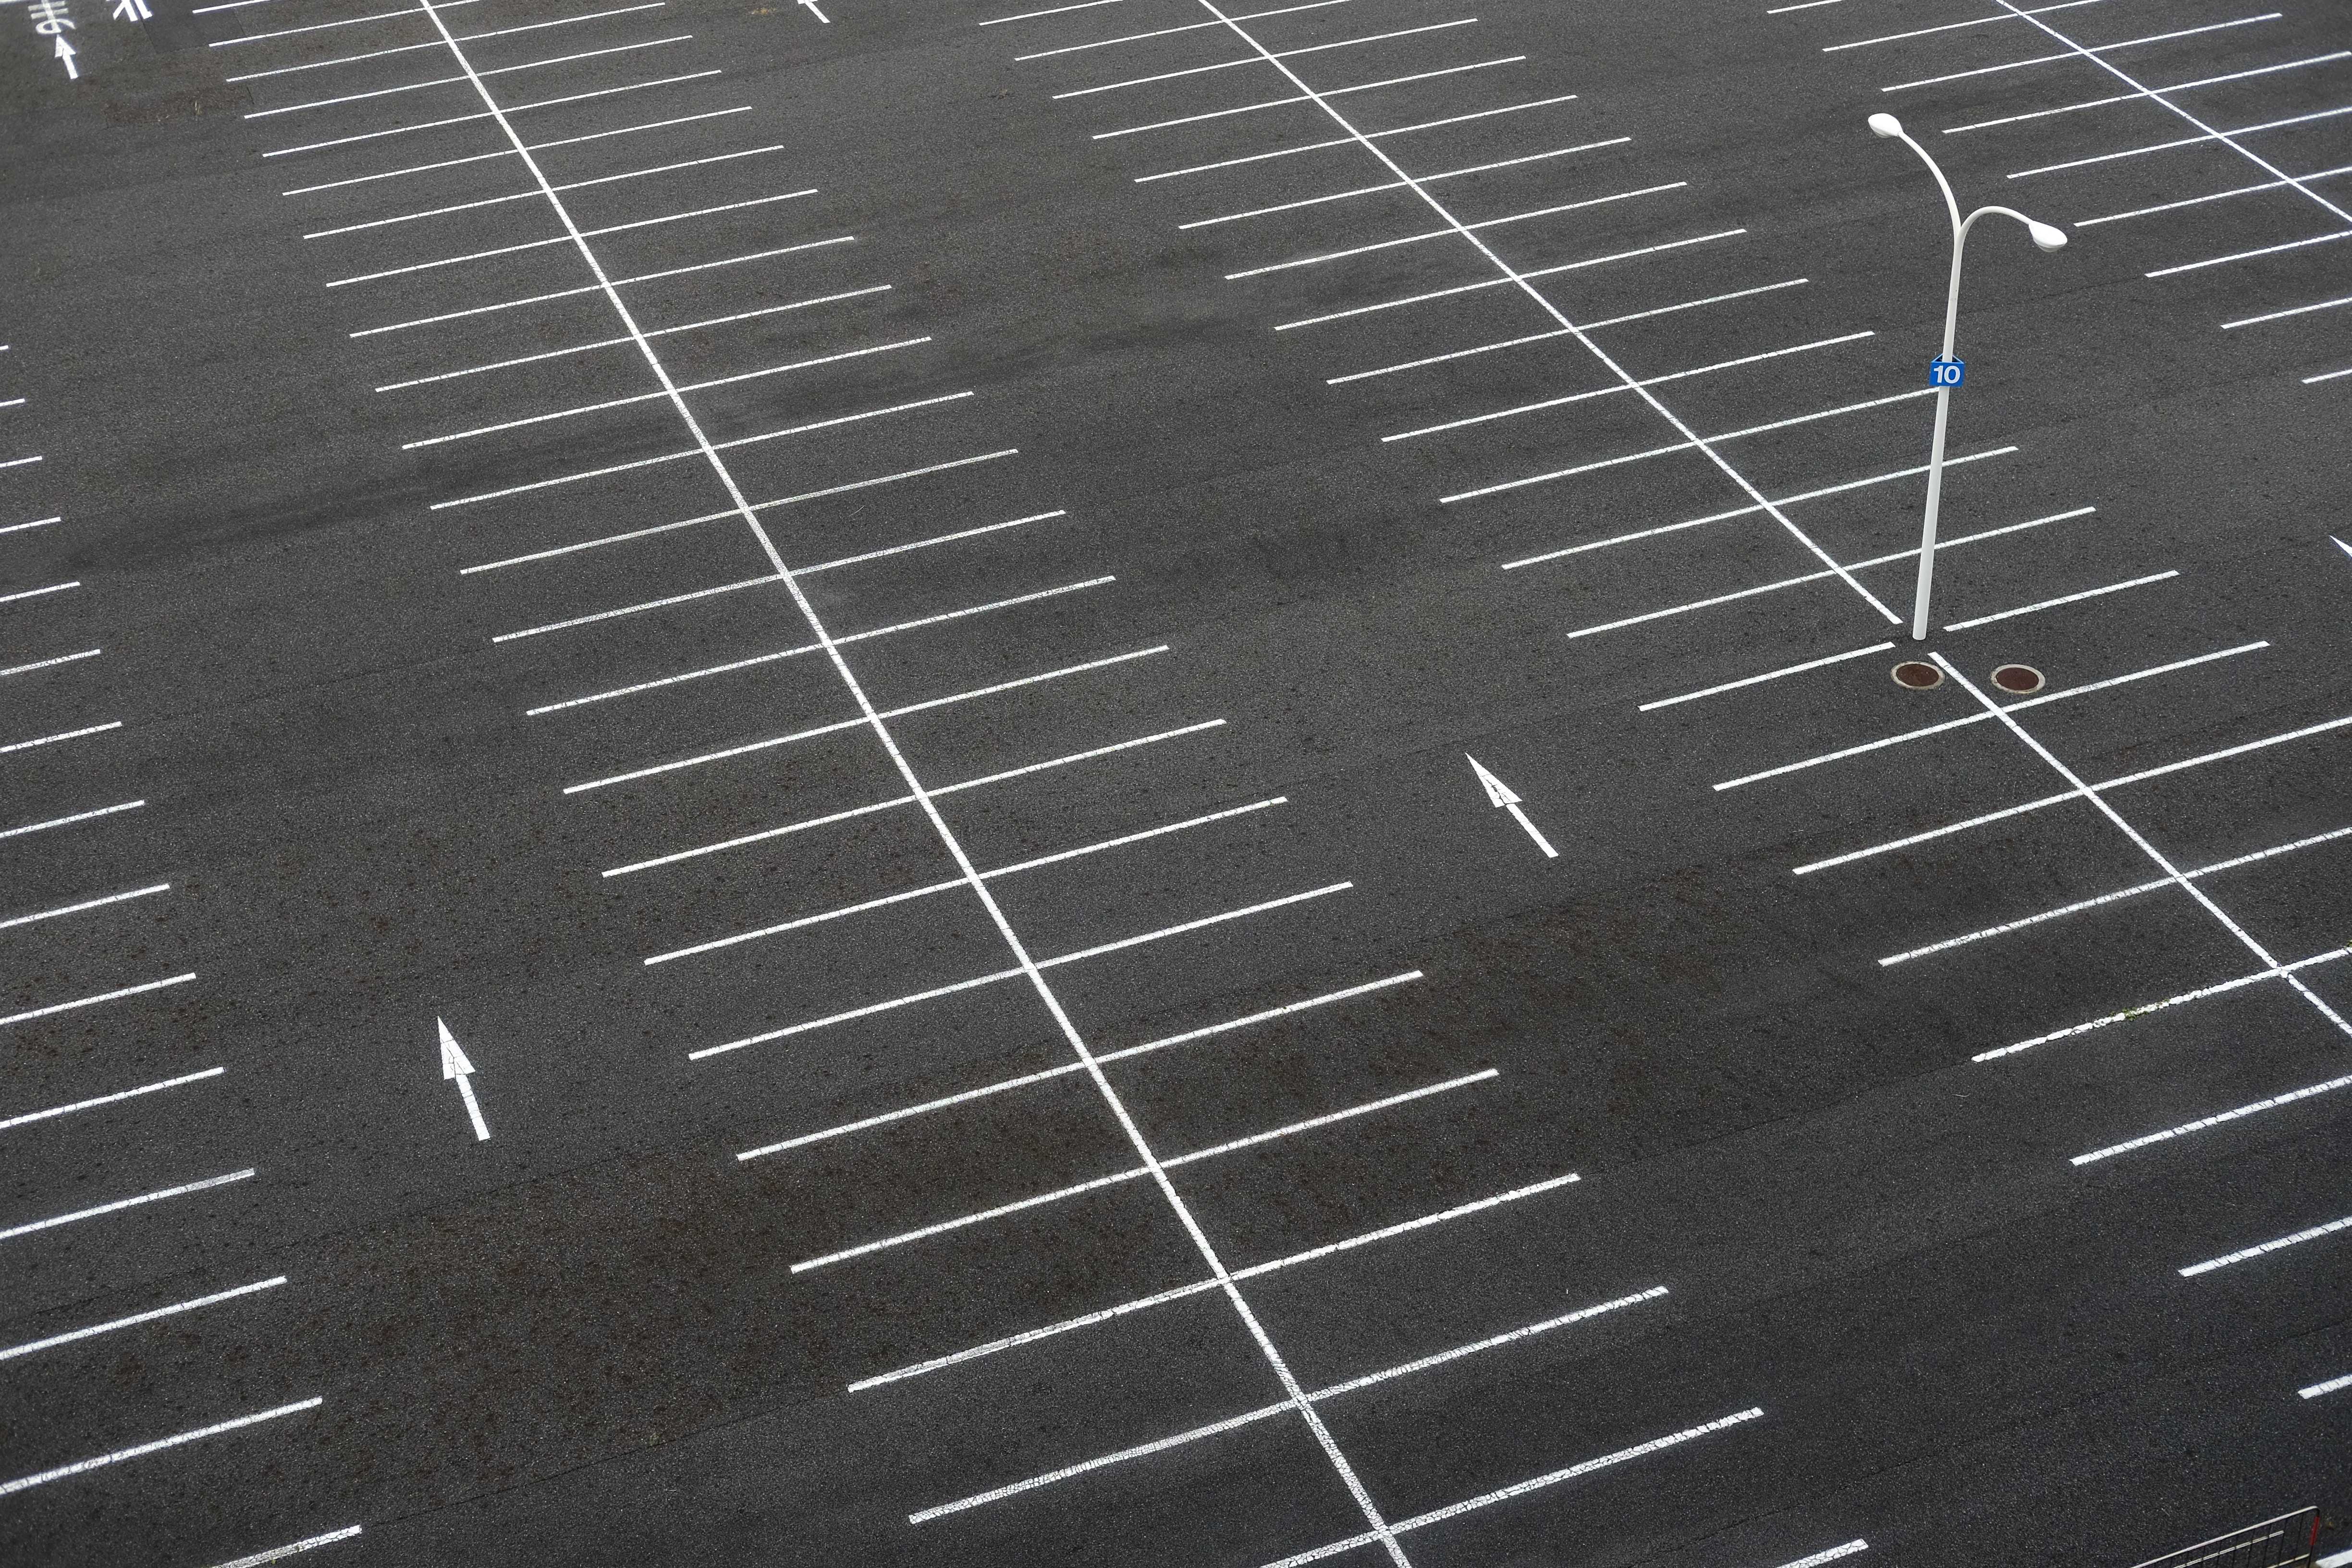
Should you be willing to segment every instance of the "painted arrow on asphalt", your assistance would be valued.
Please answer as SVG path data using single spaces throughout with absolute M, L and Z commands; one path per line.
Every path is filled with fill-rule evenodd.
M 1558 858 L 1558 852 L 1530 821 L 1521 808 L 1521 797 L 1466 752 L 1465 756 L 1493 805 L 1507 811 L 1548 858 Z
M 470 1076 L 476 1069 L 444 1021 L 436 1017 L 442 1070 L 445 1080 L 455 1080 L 478 1141 L 487 1141 L 491 1137 L 470 1082 Z
M 75 48 L 66 37 L 59 36 L 55 40 L 54 57 L 62 61 L 68 79 L 78 79 L 79 73 Z

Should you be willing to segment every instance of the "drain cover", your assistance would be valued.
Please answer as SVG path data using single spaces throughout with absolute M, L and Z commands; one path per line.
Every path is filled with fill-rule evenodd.
M 1936 665 L 1923 661 L 1903 661 L 1893 668 L 1892 677 L 1896 683 L 1911 689 L 1927 689 L 1939 685 L 1944 678 L 1941 670 Z
M 2038 669 L 2021 664 L 2003 664 L 1991 671 L 1990 679 L 1995 687 L 2008 694 L 2025 695 L 2040 691 L 2046 683 L 2044 676 Z

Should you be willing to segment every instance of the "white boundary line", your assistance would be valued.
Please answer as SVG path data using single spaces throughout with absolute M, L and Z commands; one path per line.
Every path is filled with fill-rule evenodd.
M 293 1542 L 217 1564 L 215 1568 L 260 1568 L 286 1558 L 359 1536 L 362 1533 L 362 1526 L 355 1524 L 310 1537 Z
M 2283 1106 L 2352 1087 L 2352 1076 L 2345 1076 L 2291 1090 L 2120 1142 L 2071 1157 L 2070 1163 L 2077 1167 L 2136 1151 Z
M 2191 1278 L 2352 1228 L 2352 1216 L 2347 1216 L 2257 1245 L 2179 1268 L 2178 1272 L 2182 1278 Z
M 0 1348 L 0 1363 L 69 1342 L 209 1306 L 287 1284 L 287 1277 L 279 1276 L 136 1313 L 129 1316 L 70 1331 L 17 1345 Z
M 110 1202 L 0 1230 L 0 1241 L 64 1225 L 251 1178 L 258 1173 L 254 1168 L 247 1169 Z
M 178 975 L 140 984 L 61 1003 L 54 1004 L 0 1016 L 0 1028 L 192 982 L 198 977 L 193 971 Z
M 317 1408 L 324 1402 L 315 1395 L 306 1400 L 215 1423 L 202 1428 L 155 1440 L 8 1481 L 0 1482 L 0 1497 L 174 1447 L 189 1443 L 268 1420 Z
M 227 1070 L 224 1066 L 211 1068 L 131 1089 L 34 1111 L 22 1113 L 0 1120 L 0 1132 L 18 1126 L 72 1113 L 221 1076 Z

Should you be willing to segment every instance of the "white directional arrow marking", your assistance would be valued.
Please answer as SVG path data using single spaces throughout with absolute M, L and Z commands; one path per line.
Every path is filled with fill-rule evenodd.
M 445 1080 L 455 1080 L 478 1141 L 488 1141 L 490 1135 L 470 1083 L 470 1075 L 476 1070 L 444 1021 L 436 1017 L 442 1070 Z
M 1493 805 L 1507 811 L 1548 858 L 1558 858 L 1558 852 L 1530 821 L 1521 808 L 1521 797 L 1466 752 L 1465 756 Z
M 59 35 L 55 41 L 55 57 L 63 62 L 68 79 L 78 79 L 79 74 L 75 50 L 68 39 Z

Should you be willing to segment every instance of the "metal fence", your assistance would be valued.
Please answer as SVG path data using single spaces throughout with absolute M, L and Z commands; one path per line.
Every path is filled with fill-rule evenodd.
M 2136 1564 L 2133 1568 L 2305 1568 L 2314 1563 L 2320 1520 L 2316 1507 L 2306 1507 Z

